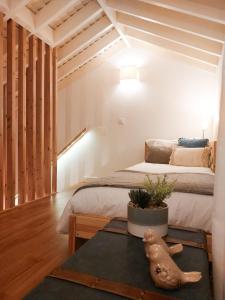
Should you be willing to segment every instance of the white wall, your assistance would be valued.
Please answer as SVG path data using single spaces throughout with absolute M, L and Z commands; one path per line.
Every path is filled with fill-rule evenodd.
M 225 175 L 225 160 L 224 156 L 225 148 L 225 126 L 224 128 L 225 120 L 225 47 L 223 53 L 223 56 L 219 72 L 219 81 L 221 85 L 220 94 L 220 114 L 218 140 L 217 149 L 216 172 L 214 190 L 214 207 L 212 225 L 212 243 L 213 265 L 214 294 L 216 300 L 221 300 L 225 299 L 225 271 L 224 267 L 225 263 L 225 187 L 224 183 Z
M 146 138 L 161 138 L 196 137 L 202 135 L 202 122 L 207 118 L 208 126 L 206 134 L 210 139 L 213 135 L 213 124 L 212 117 L 216 108 L 217 94 L 217 80 L 216 75 L 193 65 L 184 60 L 153 47 L 154 48 L 138 48 L 131 50 L 125 49 L 117 53 L 107 62 L 77 80 L 63 89 L 59 91 L 58 108 L 58 146 L 59 150 L 84 127 L 88 127 L 90 131 L 72 150 L 63 156 L 58 163 L 58 189 L 62 190 L 72 185 L 85 176 L 98 176 L 107 174 L 113 170 L 123 168 L 144 160 L 144 142 Z M 140 66 L 140 80 L 137 85 L 133 84 L 125 87 L 119 82 L 119 65 L 128 64 L 132 62 Z

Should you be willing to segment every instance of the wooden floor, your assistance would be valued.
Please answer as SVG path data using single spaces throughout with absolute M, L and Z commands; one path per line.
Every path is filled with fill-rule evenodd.
M 47 198 L 40 200 L 0 213 L 0 300 L 21 299 L 31 289 L 40 282 L 42 278 L 46 275 L 55 267 L 60 264 L 68 257 L 67 244 L 67 236 L 56 233 L 56 223 L 71 193 L 69 192 L 59 194 L 51 199 Z

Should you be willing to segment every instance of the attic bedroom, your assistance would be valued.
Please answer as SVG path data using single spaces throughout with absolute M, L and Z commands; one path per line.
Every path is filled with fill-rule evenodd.
M 225 300 L 225 53 L 225 0 L 0 0 L 0 300 L 47 300 L 128 299 L 171 300 L 176 299 Z

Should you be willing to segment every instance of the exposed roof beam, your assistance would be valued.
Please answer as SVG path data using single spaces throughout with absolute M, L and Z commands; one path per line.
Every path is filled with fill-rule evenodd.
M 122 39 L 129 48 L 130 46 L 129 41 L 127 39 L 120 27 L 116 21 L 116 19 L 115 12 L 106 5 L 106 1 L 104 0 L 97 0 L 99 4 L 102 8 L 107 16 L 114 26 L 117 31 L 121 37 Z
M 115 29 L 114 29 L 109 33 L 107 34 L 91 45 L 79 54 L 58 68 L 58 79 L 61 80 L 66 76 L 70 74 L 71 73 L 90 60 L 106 48 L 108 47 L 121 37 L 120 36 Z
M 64 61 L 68 59 L 83 48 L 90 44 L 94 41 L 113 26 L 106 16 L 104 16 L 78 35 L 62 47 L 58 49 L 58 64 L 60 64 Z
M 100 65 L 105 62 L 109 60 L 111 56 L 120 51 L 123 49 L 124 49 L 124 42 L 121 40 L 120 40 L 111 47 L 107 48 L 107 50 L 102 53 L 98 56 L 93 59 L 86 64 L 82 66 L 82 67 L 78 69 L 69 76 L 67 77 L 63 80 L 59 82 L 58 83 L 58 89 L 61 89 L 72 82 L 73 82 L 78 79 L 82 77 L 81 76 L 93 70 Z
M 9 4 L 7 0 L 0 0 L 0 7 L 1 11 L 5 13 L 8 12 L 10 7 L 9 8 Z
M 210 7 L 218 8 L 219 9 L 224 9 L 225 11 L 225 1 L 223 0 L 189 0 L 196 3 L 197 3 L 206 5 Z
M 211 40 L 189 33 L 185 32 L 153 22 L 142 19 L 123 13 L 117 12 L 117 18 L 118 22 L 130 27 L 149 33 L 160 36 L 167 39 L 186 45 L 208 52 L 217 55 L 222 55 L 223 44 L 219 42 Z
M 8 0 L 9 4 L 10 12 L 10 14 L 13 14 L 17 10 L 23 7 L 24 6 L 25 6 L 31 1 L 29 0 Z
M 200 68 L 207 71 L 212 73 L 215 74 L 218 72 L 218 66 L 208 64 L 198 60 L 192 58 L 188 56 L 180 55 L 180 53 L 168 50 L 162 47 L 152 44 L 130 37 L 128 37 L 130 43 L 132 47 L 146 49 L 146 51 L 150 51 L 152 53 L 157 53 L 157 55 L 162 55 L 162 57 L 169 60 L 175 58 L 177 62 L 181 61 L 198 68 Z M 144 65 L 143 68 L 145 68 Z
M 26 6 L 22 6 L 16 10 L 11 12 L 9 9 L 6 13 L 5 19 L 7 20 L 11 18 L 17 22 L 17 23 L 25 28 L 33 34 L 34 34 L 48 44 L 52 45 L 54 40 L 53 30 L 49 27 L 44 28 L 38 31 L 36 31 L 35 24 L 35 16 Z
M 176 11 L 189 14 L 194 16 L 203 18 L 209 20 L 225 24 L 225 7 L 219 7 L 221 8 L 214 6 L 213 8 L 213 3 L 214 5 L 215 1 L 211 1 L 211 6 L 209 5 L 209 1 L 185 0 L 141 0 L 141 1 L 152 4 L 160 6 L 165 8 L 172 9 Z
M 145 33 L 132 28 L 126 28 L 125 31 L 127 35 L 131 37 L 148 43 L 153 44 L 158 46 L 178 53 L 206 63 L 212 65 L 217 66 L 219 61 L 219 57 L 211 54 L 206 53 L 202 51 L 185 46 L 172 41 L 167 40 L 160 37 Z
M 35 20 L 36 30 L 51 23 L 52 21 L 56 19 L 65 12 L 71 7 L 76 4 L 77 1 L 78 3 L 78 0 L 54 0 L 49 3 L 35 15 Z
M 102 12 L 102 8 L 95 2 L 91 1 L 87 5 L 72 16 L 55 30 L 54 37 L 55 37 L 54 42 L 54 46 L 58 45 L 67 39 L 72 35 L 77 32 L 84 26 L 90 22 L 92 20 L 101 12 Z
M 32 32 L 36 31 L 35 30 L 34 15 L 29 9 L 25 7 L 21 7 L 21 8 L 17 10 L 13 16 L 14 20 L 16 20 L 19 24 L 27 29 Z M 11 18 L 10 14 L 9 17 L 10 18 Z
M 54 30 L 48 26 L 45 26 L 45 27 L 38 29 L 40 30 L 35 30 L 36 32 L 35 34 L 48 44 L 52 46 L 53 46 L 54 42 Z
M 202 36 L 207 38 L 224 42 L 225 38 L 225 25 L 202 19 L 192 16 L 174 11 L 164 8 L 135 0 L 107 0 L 107 5 L 112 8 L 116 10 L 124 12 L 144 19 L 149 20 L 166 25 L 171 27 Z

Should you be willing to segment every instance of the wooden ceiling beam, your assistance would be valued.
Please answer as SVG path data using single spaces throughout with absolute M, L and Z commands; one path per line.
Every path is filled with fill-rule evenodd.
M 0 6 L 1 12 L 5 13 L 9 11 L 9 2 L 6 0 L 0 0 Z
M 62 15 L 70 8 L 78 2 L 78 0 L 55 0 L 50 2 L 42 9 L 35 15 L 35 22 L 36 30 L 49 24 L 60 16 Z
M 199 61 L 201 61 L 210 65 L 217 66 L 219 62 L 219 57 L 211 54 L 206 53 L 200 50 L 194 49 L 163 38 L 150 34 L 142 32 L 132 28 L 127 27 L 126 29 L 125 27 L 125 32 L 128 36 L 138 40 L 140 40 L 150 44 L 153 44 L 158 46 L 178 53 L 182 55 L 190 57 Z
M 190 33 L 185 32 L 153 22 L 144 20 L 124 13 L 117 12 L 117 21 L 122 24 L 151 34 L 157 35 L 170 40 L 192 47 L 198 49 L 220 56 L 222 54 L 223 44 L 219 42 L 204 38 L 200 36 L 194 35 Z
M 116 16 L 114 10 L 109 8 L 106 4 L 106 1 L 104 0 L 97 0 L 99 4 L 100 5 L 107 16 L 112 23 L 115 28 L 121 37 L 125 44 L 129 47 L 130 47 L 129 41 L 128 40 L 125 35 L 124 35 L 122 30 L 116 20 Z
M 106 16 L 104 16 L 78 35 L 62 47 L 58 49 L 58 64 L 61 64 L 83 48 L 84 48 L 90 44 L 94 41 L 113 26 L 112 24 Z
M 87 62 L 89 61 L 98 54 L 103 51 L 108 47 L 118 40 L 120 37 L 116 30 L 114 28 L 113 30 L 101 38 L 84 50 L 79 54 L 73 58 L 68 61 L 64 64 L 58 68 L 58 79 L 61 80 L 83 65 Z
M 225 38 L 225 25 L 206 20 L 189 15 L 178 12 L 161 7 L 140 1 L 134 0 L 107 0 L 107 5 L 111 8 L 118 11 L 126 13 L 148 20 L 163 24 L 176 29 L 202 36 L 206 38 L 216 40 L 220 42 L 224 42 Z
M 124 49 L 124 43 L 121 38 L 121 40 L 116 43 L 116 44 L 109 48 L 100 55 L 96 57 L 92 60 L 87 63 L 67 77 L 63 80 L 59 82 L 58 83 L 58 88 L 59 90 L 66 87 L 69 84 L 74 81 L 79 79 L 85 74 L 86 74 L 95 69 L 100 65 L 103 63 L 108 62 L 112 55 Z
M 10 12 L 12 15 L 17 10 L 27 5 L 30 1 L 31 0 L 8 0 Z
M 95 2 L 91 1 L 87 5 L 72 16 L 55 30 L 54 35 L 54 46 L 57 46 L 74 34 L 96 17 L 98 15 L 102 12 L 102 8 Z
M 205 19 L 220 23 L 225 24 L 225 1 L 223 6 L 220 6 L 216 5 L 216 1 L 208 1 L 202 0 L 204 1 L 192 0 L 140 0 L 147 3 L 152 4 L 184 13 L 188 14 Z
M 10 19 L 11 18 L 17 22 L 18 24 L 22 26 L 35 35 L 40 38 L 46 43 L 50 45 L 54 44 L 54 39 L 53 30 L 49 27 L 47 26 L 43 28 L 40 28 L 40 30 L 36 30 L 35 21 L 35 15 L 25 6 L 23 6 L 11 13 L 10 10 L 6 15 L 6 19 Z

